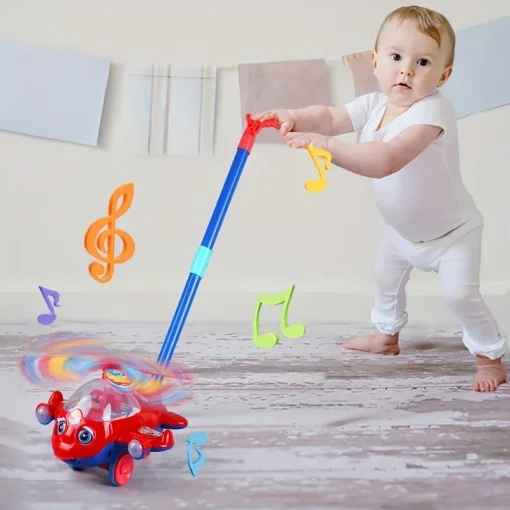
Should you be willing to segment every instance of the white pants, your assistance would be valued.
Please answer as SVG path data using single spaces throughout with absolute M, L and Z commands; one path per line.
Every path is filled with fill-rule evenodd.
M 388 334 L 396 334 L 407 324 L 406 299 L 405 288 L 414 267 L 424 271 L 434 271 L 439 275 L 442 294 L 448 306 L 460 321 L 463 327 L 463 342 L 471 354 L 478 354 L 493 359 L 501 357 L 507 351 L 507 339 L 500 332 L 495 319 L 481 296 L 479 289 L 479 276 L 481 260 L 481 242 L 483 226 L 464 232 L 462 226 L 455 231 L 439 239 L 423 243 L 418 243 L 406 240 L 390 227 L 387 228 L 379 248 L 375 266 L 376 290 L 375 301 L 371 316 L 373 323 L 378 330 Z

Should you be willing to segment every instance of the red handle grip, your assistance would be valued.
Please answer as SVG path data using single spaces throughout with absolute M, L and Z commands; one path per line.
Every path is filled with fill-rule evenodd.
M 247 129 L 252 129 L 256 135 L 264 128 L 269 127 L 280 129 L 281 125 L 277 118 L 270 118 L 263 121 L 253 120 L 251 114 L 247 114 L 246 117 L 247 125 Z
M 239 143 L 238 148 L 241 148 L 251 152 L 256 137 L 260 131 L 264 128 L 272 127 L 270 128 L 280 129 L 281 125 L 277 118 L 273 118 L 267 119 L 263 121 L 255 120 L 252 118 L 251 114 L 246 114 L 246 121 L 247 125 Z

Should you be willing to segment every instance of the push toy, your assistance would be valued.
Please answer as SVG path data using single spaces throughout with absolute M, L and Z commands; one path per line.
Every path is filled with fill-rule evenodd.
M 100 467 L 107 470 L 110 483 L 115 486 L 126 484 L 132 476 L 134 460 L 145 458 L 152 452 L 164 451 L 173 447 L 174 441 L 171 429 L 183 429 L 189 424 L 185 418 L 166 409 L 163 398 L 172 385 L 166 382 L 169 377 L 168 368 L 200 282 L 204 275 L 217 237 L 239 180 L 258 133 L 265 127 L 280 128 L 278 120 L 255 121 L 247 114 L 247 126 L 238 145 L 237 150 L 201 244 L 193 261 L 190 272 L 157 360 L 158 370 L 153 367 L 132 366 L 132 362 L 106 356 L 102 346 L 85 348 L 78 352 L 72 344 L 60 349 L 52 345 L 46 345 L 45 355 L 26 357 L 20 363 L 21 370 L 32 382 L 40 384 L 48 379 L 52 381 L 72 380 L 98 369 L 102 370 L 102 376 L 85 384 L 66 401 L 60 391 L 54 391 L 47 402 L 39 404 L 36 409 L 36 417 L 40 423 L 46 425 L 55 420 L 52 436 L 52 445 L 55 456 L 76 470 L 94 467 Z
M 88 381 L 65 401 L 60 391 L 53 391 L 47 403 L 38 404 L 35 417 L 45 426 L 55 420 L 51 442 L 55 457 L 63 461 L 76 471 L 97 467 L 107 470 L 110 483 L 115 486 L 125 485 L 133 473 L 134 461 L 148 457 L 151 452 L 161 452 L 172 448 L 174 444 L 173 430 L 185 428 L 188 421 L 183 417 L 167 410 L 166 405 L 184 401 L 189 396 L 178 384 L 191 379 L 173 363 L 172 370 L 163 370 L 157 363 L 112 352 L 104 341 L 86 336 L 73 337 L 59 334 L 41 338 L 38 345 L 40 351 L 35 355 L 27 355 L 19 363 L 22 374 L 32 383 L 45 387 L 55 383 L 73 382 L 97 372 L 101 373 L 100 377 Z

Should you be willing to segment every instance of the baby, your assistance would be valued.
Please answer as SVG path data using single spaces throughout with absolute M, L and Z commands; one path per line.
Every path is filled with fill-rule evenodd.
M 254 115 L 255 119 L 277 118 L 281 124 L 281 132 L 289 146 L 301 149 L 309 145 L 330 151 L 334 165 L 370 179 L 375 201 L 387 226 L 375 262 L 376 293 L 371 319 L 376 329 L 374 334 L 356 337 L 345 343 L 344 348 L 379 354 L 399 355 L 399 333 L 408 322 L 405 288 L 413 268 L 438 273 L 442 293 L 449 307 L 463 325 L 463 341 L 470 353 L 476 357 L 477 371 L 473 385 L 475 391 L 493 391 L 506 381 L 507 375 L 501 360 L 507 349 L 507 341 L 479 292 L 483 217 L 465 187 L 460 172 L 456 116 L 452 105 L 437 91 L 451 76 L 455 50 L 455 34 L 449 22 L 443 15 L 426 8 L 411 6 L 397 9 L 388 15 L 380 28 L 372 58 L 374 72 L 381 91 L 362 96 L 341 107 L 315 106 L 294 110 L 272 110 Z M 351 144 L 330 137 L 354 131 L 361 131 L 359 144 Z

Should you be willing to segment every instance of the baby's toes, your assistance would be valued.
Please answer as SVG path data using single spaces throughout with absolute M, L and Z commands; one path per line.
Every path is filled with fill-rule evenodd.
M 486 391 L 485 388 L 485 381 L 481 380 L 476 380 L 476 378 L 473 384 L 473 390 L 476 391 L 482 392 Z

